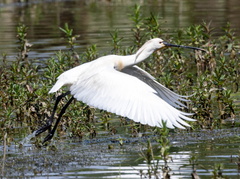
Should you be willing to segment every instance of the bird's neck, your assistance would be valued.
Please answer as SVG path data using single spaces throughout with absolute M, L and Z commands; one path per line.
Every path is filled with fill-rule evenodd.
M 125 67 L 130 66 L 136 65 L 137 64 L 143 61 L 151 55 L 154 51 L 154 50 L 146 48 L 140 48 L 137 52 L 137 53 L 132 55 L 124 56 L 123 61 L 124 61 L 124 65 Z
M 155 50 L 155 49 L 149 47 L 147 43 L 145 43 L 137 52 L 135 55 L 135 62 L 138 63 L 142 62 L 143 61 L 151 55 Z
M 132 66 L 136 64 L 137 64 L 135 60 L 136 58 L 136 54 L 132 54 L 134 55 L 130 55 L 122 56 L 122 60 L 121 60 L 123 64 L 124 69 L 126 67 Z

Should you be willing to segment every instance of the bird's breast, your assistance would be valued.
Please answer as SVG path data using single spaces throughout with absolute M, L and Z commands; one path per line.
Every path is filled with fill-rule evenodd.
M 121 71 L 124 67 L 124 65 L 122 61 L 120 60 L 119 60 L 115 62 L 114 68 L 119 71 Z

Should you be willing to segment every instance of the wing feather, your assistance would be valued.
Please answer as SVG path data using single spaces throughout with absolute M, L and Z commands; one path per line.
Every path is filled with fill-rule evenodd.
M 130 75 L 134 76 L 145 83 L 152 87 L 155 91 L 156 90 L 158 95 L 165 101 L 171 105 L 178 108 L 181 107 L 186 107 L 185 105 L 180 102 L 181 101 L 190 101 L 186 99 L 189 96 L 182 96 L 175 93 L 164 86 L 156 81 L 155 78 L 145 71 L 137 66 L 131 66 L 126 68 L 125 68 L 121 71 L 123 72 Z
M 151 77 L 142 75 L 142 76 L 147 78 L 147 84 L 141 79 L 135 77 L 138 72 L 139 74 L 139 68 L 133 67 L 135 75 L 131 76 L 133 74 L 119 72 L 111 68 L 102 70 L 94 75 L 84 79 L 79 78 L 78 81 L 70 86 L 70 90 L 72 95 L 78 100 L 82 101 L 87 104 L 95 107 L 101 109 L 126 117 L 135 121 L 143 124 L 147 124 L 151 126 L 155 126 L 162 127 L 162 120 L 167 121 L 167 127 L 172 128 L 176 127 L 185 128 L 182 126 L 190 126 L 183 120 L 193 121 L 193 119 L 186 117 L 187 113 L 182 112 L 172 106 L 173 103 L 177 105 L 181 105 L 182 104 L 175 101 L 177 101 L 183 98 L 183 97 L 172 92 L 161 86 L 148 85 L 158 83 L 154 82 L 150 82 Z M 168 95 L 172 96 L 166 103 L 164 100 Z

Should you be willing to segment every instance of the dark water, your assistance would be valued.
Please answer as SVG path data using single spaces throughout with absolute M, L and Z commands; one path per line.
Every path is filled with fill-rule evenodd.
M 140 153 L 146 149 L 146 141 L 151 139 L 154 149 L 156 157 L 158 153 L 157 143 L 153 141 L 153 136 L 137 138 L 124 137 L 124 135 L 106 136 L 98 135 L 98 138 L 92 139 L 87 139 L 80 142 L 74 139 L 66 140 L 53 141 L 50 147 L 39 149 L 30 144 L 25 143 L 24 147 L 20 148 L 16 145 L 8 146 L 3 167 L 2 168 L 3 176 L 10 177 L 16 177 L 53 178 L 140 178 L 140 171 L 146 173 L 148 168 L 146 162 L 140 158 Z M 211 130 L 213 131 L 206 130 L 190 133 L 185 132 L 175 133 L 170 133 L 170 138 L 171 144 L 170 155 L 171 159 L 168 160 L 168 166 L 170 169 L 171 178 L 190 178 L 194 168 L 200 178 L 213 178 L 213 171 L 221 172 L 223 177 L 228 178 L 239 178 L 240 176 L 238 165 L 240 158 L 239 148 L 240 142 L 240 128 L 233 128 L 234 129 Z M 164 164 L 160 159 L 159 168 L 160 176 L 162 176 L 161 169 Z M 121 146 L 118 142 L 120 139 L 124 141 Z M 221 170 L 215 170 L 221 164 Z
M 159 15 L 162 19 L 162 29 L 170 35 L 175 32 L 179 28 L 184 28 L 194 24 L 211 21 L 217 35 L 221 34 L 223 26 L 230 22 L 238 35 L 240 34 L 240 25 L 239 21 L 240 13 L 240 0 L 214 0 L 210 1 L 206 0 L 184 0 L 180 1 L 176 0 L 122 1 L 93 1 L 95 0 L 55 1 L 51 0 L 33 1 L 29 0 L 29 3 L 14 3 L 13 0 L 2 0 L 0 4 L 0 54 L 6 53 L 9 59 L 14 60 L 17 53 L 16 27 L 21 22 L 28 26 L 28 36 L 29 42 L 33 44 L 29 57 L 38 61 L 46 60 L 58 50 L 62 50 L 66 49 L 66 44 L 62 32 L 59 31 L 58 27 L 63 27 L 66 22 L 73 28 L 75 33 L 80 35 L 77 41 L 77 52 L 82 53 L 88 45 L 97 44 L 98 49 L 102 54 L 111 52 L 111 39 L 110 32 L 119 29 L 119 36 L 123 38 L 123 45 L 128 45 L 132 37 L 131 29 L 133 25 L 129 17 L 133 7 L 136 3 L 142 5 L 144 15 L 148 16 L 150 11 Z M 1 162 L 1 175 L 7 178 L 11 176 L 13 177 L 56 178 L 140 178 L 140 169 L 146 173 L 147 167 L 146 162 L 142 160 L 138 160 L 140 151 L 145 148 L 146 143 L 146 139 L 142 138 L 132 138 L 126 137 L 124 145 L 120 146 L 116 141 L 125 136 L 124 134 L 119 136 L 107 137 L 100 137 L 99 139 L 79 141 L 69 141 L 63 140 L 59 142 L 55 141 L 56 149 L 43 148 L 39 149 L 33 145 L 25 143 L 23 148 L 18 148 L 19 142 L 14 143 L 6 148 L 2 145 L 0 146 Z M 196 167 L 198 175 L 202 178 L 212 178 L 215 165 L 222 164 L 222 173 L 229 178 L 239 178 L 239 168 L 238 168 L 240 153 L 240 132 L 238 128 L 226 130 L 203 131 L 190 134 L 186 133 L 172 133 L 170 138 L 172 145 L 170 152 L 172 159 L 168 164 L 171 169 L 172 178 L 191 178 L 192 166 L 188 160 L 193 156 L 197 156 Z M 17 139 L 19 141 L 23 140 L 25 134 Z M 108 149 L 109 145 L 113 145 L 113 149 Z
M 73 30 L 74 28 L 74 33 L 80 35 L 77 42 L 77 51 L 80 53 L 85 50 L 88 45 L 97 44 L 99 51 L 106 53 L 110 53 L 112 49 L 110 33 L 116 29 L 119 29 L 119 36 L 124 38 L 122 43 L 127 46 L 132 39 L 131 30 L 133 23 L 129 18 L 135 4 L 141 4 L 142 8 L 143 16 L 147 17 L 152 12 L 160 16 L 162 23 L 161 29 L 168 34 L 175 33 L 177 29 L 187 27 L 194 24 L 211 21 L 217 35 L 222 32 L 222 27 L 226 26 L 229 21 L 234 29 L 235 28 L 237 33 L 240 34 L 240 26 L 239 22 L 240 12 L 240 0 L 214 0 L 210 1 L 206 0 L 198 1 L 200 0 L 172 0 L 166 1 L 162 0 L 154 1 L 149 0 L 141 1 L 137 0 L 125 1 L 120 1 L 116 0 L 110 1 L 100 0 L 102 1 L 92 0 L 67 0 L 63 1 L 51 0 L 29 0 L 29 3 L 10 3 L 14 0 L 3 0 L 7 3 L 0 3 L 0 17 L 1 21 L 0 30 L 0 54 L 5 53 L 14 60 L 17 46 L 16 39 L 16 27 L 19 23 L 23 23 L 29 27 L 28 32 L 28 36 L 29 42 L 33 44 L 30 54 L 30 57 L 44 60 L 57 50 L 65 49 L 66 42 L 60 38 L 64 36 L 57 27 L 63 27 L 66 21 Z

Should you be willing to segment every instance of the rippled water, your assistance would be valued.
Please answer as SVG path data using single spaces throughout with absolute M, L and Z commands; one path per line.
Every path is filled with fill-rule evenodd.
M 184 0 L 180 1 L 176 0 L 165 1 L 161 0 L 155 1 L 143 1 L 136 0 L 124 1 L 112 0 L 114 1 L 80 0 L 67 0 L 63 1 L 43 0 L 29 0 L 29 4 L 10 3 L 14 0 L 4 0 L 9 3 L 0 4 L 0 17 L 1 21 L 0 32 L 0 53 L 6 53 L 14 60 L 16 53 L 17 44 L 16 37 L 16 27 L 19 23 L 23 23 L 29 27 L 28 32 L 28 36 L 29 42 L 33 44 L 30 54 L 30 57 L 44 60 L 57 51 L 55 50 L 65 49 L 66 42 L 60 38 L 64 36 L 57 27 L 63 27 L 66 21 L 76 34 L 82 35 L 78 38 L 77 45 L 77 51 L 80 53 L 84 51 L 86 47 L 93 44 L 97 44 L 99 50 L 103 53 L 112 53 L 110 32 L 119 29 L 119 36 L 124 38 L 122 44 L 127 45 L 132 38 L 131 31 L 133 24 L 129 17 L 135 4 L 142 4 L 143 16 L 149 16 L 150 12 L 159 15 L 162 20 L 162 25 L 161 29 L 167 34 L 176 33 L 176 29 L 187 27 L 194 24 L 198 24 L 204 22 L 212 22 L 212 25 L 215 29 L 216 35 L 220 33 L 227 22 L 231 23 L 233 28 L 235 28 L 237 33 L 240 34 L 240 26 L 239 22 L 240 12 L 240 4 L 239 0 L 214 0 L 210 1 L 206 0 Z
M 111 39 L 110 32 L 119 28 L 119 36 L 124 38 L 123 45 L 128 45 L 131 40 L 131 29 L 133 25 L 129 17 L 135 2 L 142 5 L 144 15 L 148 16 L 150 11 L 158 14 L 162 19 L 162 28 L 165 33 L 169 35 L 176 32 L 176 29 L 187 27 L 193 24 L 198 24 L 205 20 L 207 22 L 212 21 L 212 26 L 216 28 L 216 35 L 219 35 L 222 31 L 221 27 L 225 26 L 227 22 L 231 23 L 232 27 L 236 28 L 236 33 L 240 35 L 240 25 L 239 21 L 240 13 L 240 0 L 214 0 L 210 1 L 206 0 L 184 0 L 180 1 L 176 0 L 138 1 L 134 0 L 128 1 L 111 1 L 77 0 L 55 1 L 51 0 L 33 1 L 29 0 L 28 4 L 13 3 L 13 0 L 4 0 L 0 5 L 0 54 L 6 53 L 9 59 L 14 60 L 17 53 L 16 27 L 20 22 L 25 24 L 29 27 L 28 32 L 28 39 L 33 45 L 29 54 L 29 58 L 39 60 L 37 61 L 46 60 L 58 50 L 63 50 L 67 48 L 63 36 L 57 27 L 63 27 L 66 22 L 74 29 L 75 34 L 80 34 L 77 43 L 76 50 L 80 53 L 84 51 L 88 45 L 96 44 L 101 53 L 111 53 Z M 0 152 L 2 160 L 1 165 L 2 176 L 7 177 L 12 177 L 57 178 L 140 178 L 140 170 L 146 173 L 147 166 L 145 161 L 138 160 L 140 151 L 146 147 L 146 138 L 129 138 L 124 135 L 108 137 L 104 136 L 97 139 L 87 140 L 81 142 L 73 140 L 69 141 L 63 140 L 56 142 L 55 140 L 56 149 L 43 148 L 39 149 L 31 144 L 24 144 L 23 148 L 18 148 L 18 143 L 7 147 L 0 145 Z M 192 156 L 196 156 L 197 160 L 195 165 L 198 175 L 202 178 L 209 178 L 213 175 L 214 165 L 223 164 L 222 174 L 230 178 L 239 178 L 239 170 L 240 154 L 239 149 L 240 141 L 239 139 L 240 135 L 239 128 L 224 130 L 204 131 L 192 133 L 171 133 L 170 139 L 172 144 L 170 152 L 172 159 L 168 164 L 171 169 L 172 178 L 191 178 L 192 169 L 189 160 Z M 126 142 L 122 146 L 117 142 L 120 138 L 124 138 Z M 25 135 L 19 136 L 18 134 L 19 141 L 23 139 Z M 157 147 L 157 143 L 153 141 L 154 146 Z M 109 150 L 109 146 L 114 147 Z
M 80 142 L 73 139 L 69 141 L 64 140 L 54 141 L 50 147 L 38 149 L 30 144 L 26 144 L 21 148 L 15 145 L 7 147 L 6 161 L 4 163 L 4 168 L 3 172 L 4 176 L 8 176 L 17 177 L 21 176 L 39 178 L 93 178 L 140 178 L 140 171 L 146 173 L 148 168 L 146 162 L 140 158 L 140 152 L 146 150 L 146 141 L 151 139 L 156 156 L 157 154 L 157 144 L 154 140 L 154 136 L 137 138 L 123 137 L 123 135 L 116 135 L 111 137 L 103 136 L 89 140 L 84 140 Z M 240 142 L 240 128 L 233 128 L 233 129 L 211 130 L 213 131 L 206 130 L 190 133 L 185 132 L 175 133 L 170 133 L 171 148 L 170 153 L 171 160 L 169 160 L 168 165 L 170 169 L 171 178 L 190 178 L 194 167 L 197 173 L 201 178 L 208 178 L 213 177 L 213 172 L 215 167 L 221 164 L 222 177 L 235 178 L 240 177 L 238 165 L 240 158 L 239 148 Z M 164 164 L 160 159 L 159 168 L 159 172 Z M 118 142 L 120 138 L 124 141 L 122 146 Z M 190 165 L 190 160 L 195 156 L 195 160 Z M 160 171 L 160 176 L 163 174 Z

